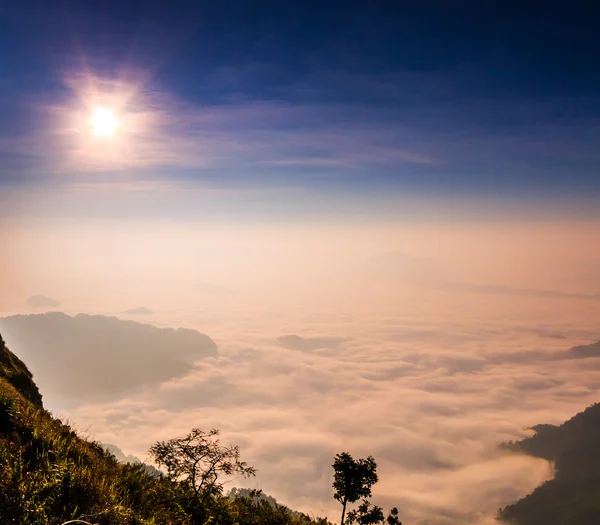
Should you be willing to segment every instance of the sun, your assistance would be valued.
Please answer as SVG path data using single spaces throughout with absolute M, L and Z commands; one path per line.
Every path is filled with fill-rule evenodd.
M 112 137 L 119 126 L 119 123 L 113 111 L 106 108 L 99 107 L 94 110 L 90 121 L 93 132 L 96 136 Z

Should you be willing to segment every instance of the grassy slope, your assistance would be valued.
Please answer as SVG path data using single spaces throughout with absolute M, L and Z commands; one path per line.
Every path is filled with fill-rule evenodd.
M 101 525 L 203 524 L 212 522 L 227 525 L 243 524 L 280 525 L 308 525 L 315 523 L 306 516 L 293 516 L 281 507 L 274 508 L 266 503 L 244 498 L 233 500 L 222 497 L 213 498 L 207 506 L 199 506 L 185 488 L 171 481 L 148 476 L 140 466 L 121 464 L 99 444 L 82 439 L 67 425 L 56 419 L 43 408 L 41 397 L 26 366 L 6 348 L 0 336 L 0 524 L 37 525 L 58 525 L 68 520 L 80 519 Z M 323 519 L 319 525 L 327 524 Z
M 18 390 L 22 396 L 23 396 L 33 404 L 38 407 L 42 408 L 42 398 L 37 387 L 34 382 L 31 374 L 23 362 L 16 356 L 6 348 L 4 341 L 0 335 L 0 378 Z

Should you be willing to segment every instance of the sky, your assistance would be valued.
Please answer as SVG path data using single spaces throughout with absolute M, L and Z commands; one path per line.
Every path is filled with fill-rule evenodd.
M 570 9 L 528 2 L 376 2 L 342 5 L 337 2 L 110 2 L 3 2 L 1 8 L 0 101 L 3 118 L 0 127 L 1 183 L 4 188 L 19 192 L 43 185 L 75 188 L 117 185 L 121 190 L 171 188 L 181 191 L 226 190 L 222 205 L 238 207 L 238 191 L 256 191 L 267 201 L 241 207 L 240 215 L 256 213 L 295 216 L 305 213 L 350 214 L 352 197 L 361 196 L 365 214 L 375 214 L 379 201 L 402 197 L 421 200 L 472 202 L 482 200 L 545 210 L 561 205 L 573 213 L 593 213 L 600 186 L 597 171 L 600 74 L 595 66 L 598 60 L 597 10 L 576 1 Z M 109 106 L 122 121 L 114 141 L 93 141 L 85 127 L 95 106 Z M 159 210 L 170 216 L 199 213 L 178 194 Z M 105 214 L 115 214 L 130 206 L 145 214 L 153 203 L 135 197 L 131 202 L 109 206 Z M 309 193 L 308 203 L 292 205 L 301 192 Z M 278 210 L 277 199 L 291 205 L 289 210 Z
M 532 424 L 562 422 L 598 399 L 600 355 L 568 350 L 600 340 L 600 175 L 600 131 L 599 12 L 588 2 L 570 2 L 568 8 L 540 2 L 283 2 L 0 1 L 0 333 L 34 373 L 47 407 L 86 434 L 144 459 L 152 441 L 182 435 L 194 426 L 217 427 L 260 472 L 253 484 L 292 508 L 337 519 L 330 465 L 334 454 L 346 449 L 356 456 L 374 455 L 381 469 L 373 500 L 387 508 L 398 505 L 403 523 L 422 525 L 492 525 L 497 509 L 522 497 L 553 474 L 546 462 L 502 453 L 497 444 L 529 435 Z M 146 356 L 138 326 L 99 318 L 31 317 L 18 330 L 4 317 L 48 312 L 116 317 L 158 327 L 194 329 L 209 337 L 211 355 L 189 356 L 189 348 L 168 332 Z M 47 349 L 60 353 L 62 366 L 48 366 Z M 97 124 L 98 109 L 111 117 Z

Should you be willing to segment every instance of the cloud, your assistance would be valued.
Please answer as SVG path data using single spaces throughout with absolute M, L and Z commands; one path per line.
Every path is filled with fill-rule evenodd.
M 54 299 L 44 295 L 38 294 L 30 296 L 27 300 L 27 304 L 32 308 L 38 309 L 51 308 L 56 308 L 60 306 L 60 302 Z
M 600 357 L 600 341 L 587 345 L 582 345 L 576 346 L 571 348 L 565 352 L 565 358 L 580 359 L 593 358 Z
M 552 290 L 521 288 L 504 285 L 485 285 L 466 283 L 443 283 L 443 287 L 451 290 L 455 290 L 463 292 L 485 294 L 512 295 L 536 298 L 559 299 L 582 299 L 594 301 L 600 301 L 600 294 L 591 294 L 564 292 Z
M 565 335 L 558 333 L 550 328 L 542 327 L 528 327 L 518 326 L 513 329 L 515 332 L 527 334 L 528 333 L 533 333 L 545 338 L 554 339 L 566 340 L 567 338 Z
M 338 349 L 340 345 L 344 342 L 344 338 L 336 337 L 319 337 L 305 338 L 294 334 L 282 336 L 277 338 L 277 343 L 284 348 L 304 352 L 310 352 L 322 349 Z
M 197 283 L 193 286 L 193 290 L 196 292 L 210 294 L 227 294 L 231 293 L 231 290 L 223 286 L 214 283 L 206 282 L 200 282 L 202 283 Z
M 153 311 L 146 307 L 136 307 L 138 308 L 134 308 L 123 311 L 122 313 L 132 315 L 149 315 L 154 313 Z
M 386 282 L 395 281 L 424 285 L 441 290 L 455 293 L 488 296 L 492 295 L 521 297 L 536 299 L 577 299 L 600 302 L 600 294 L 590 293 L 582 293 L 547 289 L 519 287 L 507 285 L 476 283 L 455 280 L 449 265 L 444 265 L 432 258 L 413 255 L 399 250 L 395 250 L 378 254 L 370 259 L 366 268 L 373 275 Z M 548 338 L 559 338 L 564 337 L 547 327 L 538 329 L 545 332 Z M 516 330 L 531 331 L 534 327 L 521 327 Z
M 159 383 L 173 377 L 182 376 L 192 370 L 195 360 L 217 355 L 217 347 L 212 339 L 194 330 L 160 328 L 131 321 L 122 321 L 116 318 L 81 314 L 71 317 L 62 312 L 34 315 L 19 315 L 0 319 L 0 330 L 8 344 L 29 364 L 41 389 L 65 402 L 106 397 L 115 398 L 132 389 Z
M 512 363 L 533 364 L 537 362 L 552 361 L 578 360 L 600 358 L 600 341 L 586 345 L 580 345 L 566 349 L 557 350 L 550 352 L 542 350 L 525 350 L 517 352 L 495 352 L 489 355 L 490 361 L 494 363 Z M 557 339 L 562 340 L 562 338 Z
M 542 376 L 539 377 L 516 379 L 513 387 L 524 392 L 541 391 L 558 387 L 564 384 L 564 380 Z

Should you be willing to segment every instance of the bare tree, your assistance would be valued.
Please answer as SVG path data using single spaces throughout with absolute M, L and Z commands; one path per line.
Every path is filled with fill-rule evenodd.
M 203 501 L 209 496 L 222 493 L 223 487 L 223 477 L 241 476 L 245 477 L 256 476 L 257 469 L 240 460 L 239 447 L 223 445 L 218 437 L 220 431 L 214 428 L 207 432 L 194 427 L 189 434 L 184 437 L 171 439 L 167 441 L 156 442 L 150 449 L 150 453 L 157 464 L 166 468 L 169 477 L 188 486 Z

